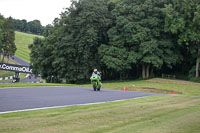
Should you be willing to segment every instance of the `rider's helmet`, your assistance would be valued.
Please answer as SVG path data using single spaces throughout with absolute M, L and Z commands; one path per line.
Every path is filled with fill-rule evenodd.
M 94 69 L 94 73 L 97 74 L 97 69 Z

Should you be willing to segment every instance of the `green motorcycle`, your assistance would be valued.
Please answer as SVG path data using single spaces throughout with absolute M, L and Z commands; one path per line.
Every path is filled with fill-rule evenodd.
M 90 78 L 91 82 L 91 83 L 93 86 L 94 91 L 100 91 L 101 85 L 100 81 L 98 77 L 99 76 L 93 76 Z

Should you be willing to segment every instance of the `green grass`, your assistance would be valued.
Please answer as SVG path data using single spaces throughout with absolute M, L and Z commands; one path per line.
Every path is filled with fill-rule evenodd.
M 15 42 L 17 49 L 16 54 L 15 52 L 15 56 L 16 56 L 28 62 L 30 62 L 30 50 L 28 48 L 29 45 L 33 43 L 33 39 L 36 37 L 43 37 L 41 36 L 30 34 L 24 33 L 16 31 L 15 34 Z
M 43 37 L 41 36 L 30 34 L 24 33 L 16 31 L 15 34 L 15 42 L 17 49 L 16 53 L 14 54 L 18 57 L 28 62 L 30 62 L 30 50 L 28 49 L 28 45 L 32 43 L 33 43 L 33 39 L 36 37 Z M 0 70 L 0 77 L 4 77 L 11 76 L 15 74 L 14 72 L 4 71 Z M 17 63 L 11 60 L 10 59 L 8 63 L 11 64 L 17 64 Z M 7 58 L 5 58 L 5 62 L 7 62 Z
M 132 100 L 128 100 L 119 102 L 108 103 L 84 106 L 66 107 L 54 109 L 32 111 L 3 114 L 0 115 L 0 133 L 56 133 L 122 133 L 187 133 L 199 133 L 200 129 L 200 98 L 168 96 L 155 96 Z
M 25 73 L 21 73 L 19 76 L 20 80 L 21 79 L 25 78 L 27 74 Z M 13 79 L 10 79 L 6 80 L 1 80 L 0 83 L 10 81 L 14 80 Z M 15 74 L 14 72 L 12 76 Z M 14 85 L 11 86 L 16 87 Z M 3 84 L 2 86 L 4 86 Z
M 135 90 L 135 88 L 139 90 L 146 90 L 142 88 L 154 88 L 170 90 L 182 92 L 188 96 L 170 95 L 162 95 L 122 101 L 118 102 L 112 102 L 100 104 L 69 107 L 31 111 L 25 111 L 13 113 L 0 114 L 0 133 L 56 133 L 120 133 L 189 133 L 199 133 L 200 129 L 200 84 L 191 82 L 174 80 L 158 79 L 152 79 L 148 80 L 128 81 L 123 81 L 103 82 L 103 88 L 115 89 L 122 90 L 124 86 L 128 86 L 128 90 Z M 17 86 L 59 86 L 64 84 L 43 84 L 17 83 L 15 84 L 3 84 L 4 87 Z M 84 85 L 74 85 L 66 84 L 64 85 L 77 86 L 91 86 L 90 84 Z M 132 87 L 134 83 L 135 87 Z
M 16 73 L 14 72 L 6 71 L 0 70 L 0 77 L 3 77 L 12 76 Z
M 196 82 L 200 83 L 200 77 L 196 78 L 189 79 L 191 80 L 189 81 Z
M 69 84 L 59 84 L 45 83 L 22 83 L 18 82 L 20 83 L 15 83 L 9 84 L 11 83 L 0 84 L 1 89 L 3 87 L 28 87 L 43 86 L 77 86 L 79 85 Z
M 171 93 L 171 91 L 175 91 L 177 94 L 192 95 L 196 96 L 200 96 L 200 83 L 196 83 L 192 82 L 177 80 L 171 80 L 167 79 L 153 78 L 155 79 L 145 80 L 125 81 L 119 81 L 107 82 L 103 82 L 103 88 L 120 90 L 124 90 L 123 89 L 125 85 L 129 91 L 143 91 L 147 92 L 164 93 Z M 81 85 L 84 86 L 92 86 L 90 85 Z M 132 86 L 134 85 L 135 87 Z

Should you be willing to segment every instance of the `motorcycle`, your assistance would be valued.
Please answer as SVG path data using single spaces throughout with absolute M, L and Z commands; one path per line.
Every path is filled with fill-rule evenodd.
M 96 91 L 100 91 L 101 85 L 100 81 L 98 77 L 99 76 L 93 76 L 89 79 L 91 80 L 91 84 L 93 85 L 93 90 Z

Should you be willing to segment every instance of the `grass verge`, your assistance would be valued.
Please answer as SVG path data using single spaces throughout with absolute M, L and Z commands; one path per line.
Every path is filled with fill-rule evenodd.
M 176 94 L 192 95 L 196 96 L 200 96 L 200 83 L 196 83 L 187 81 L 177 80 L 171 80 L 167 79 L 153 78 L 155 79 L 144 80 L 126 81 L 119 81 L 107 82 L 103 82 L 103 88 L 119 90 L 123 90 L 124 86 L 126 86 L 128 91 L 132 91 L 147 92 L 160 93 L 171 94 L 172 91 L 175 91 Z M 81 86 L 91 87 L 91 85 L 83 85 Z
M 77 86 L 79 85 L 69 84 L 60 84 L 46 83 L 15 83 L 9 84 L 11 83 L 6 83 L 4 84 L 0 84 L 0 86 L 1 88 L 6 87 L 28 87 L 43 86 Z
M 150 133 L 199 133 L 200 129 L 200 97 L 170 95 L 169 95 L 161 95 L 157 96 L 154 96 L 137 99 L 115 102 L 106 103 L 100 104 L 58 108 L 42 110 L 31 111 L 15 112 L 17 113 L 0 114 L 0 133 L 56 133 L 90 133 L 88 132 L 95 133 Z M 200 84 L 191 82 L 174 80 L 158 79 L 151 79 L 149 80 L 134 81 L 108 82 L 103 83 L 103 88 L 116 89 L 121 90 L 124 86 L 128 86 L 128 90 L 133 90 L 137 89 L 142 90 L 144 88 L 156 88 L 162 90 L 172 90 L 178 92 L 182 92 L 182 94 L 189 94 L 195 96 L 200 96 Z M 12 84 L 2 84 L 1 87 L 15 87 L 38 86 L 61 86 L 65 85 L 70 86 L 91 86 L 90 84 L 84 85 L 56 84 L 44 84 L 40 83 L 36 84 L 30 83 L 16 83 Z
M 21 73 L 19 77 L 21 79 L 25 78 L 27 74 L 25 73 Z M 10 72 L 5 74 L 8 75 L 3 77 L 11 76 L 15 75 L 15 72 Z M 10 81 L 12 81 L 12 79 L 7 79 L 9 80 L 0 80 L 0 83 Z M 2 86 L 3 88 L 4 85 L 0 85 L 0 88 Z M 12 85 L 12 87 L 16 87 L 14 86 Z M 8 86 L 10 85 L 5 85 L 7 86 Z
M 0 133 L 56 133 L 100 133 L 143 133 L 199 133 L 200 129 L 200 98 L 186 97 L 181 97 L 165 95 L 166 96 L 155 96 L 132 100 L 128 100 L 119 102 L 108 103 L 92 105 L 82 106 L 66 107 L 54 109 L 32 111 L 3 114 L 0 115 Z

